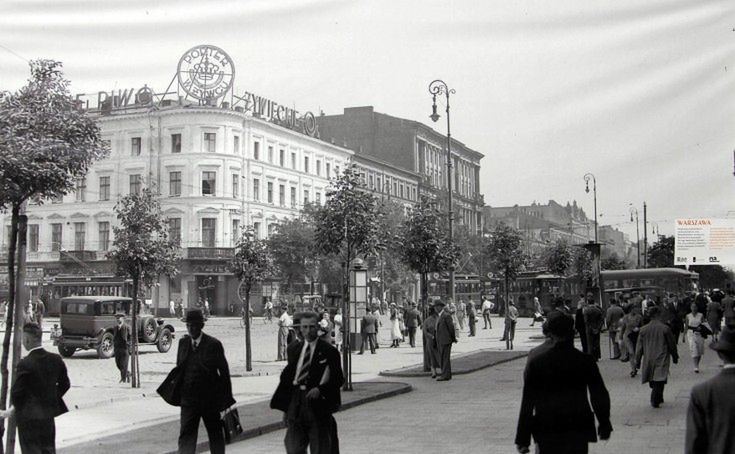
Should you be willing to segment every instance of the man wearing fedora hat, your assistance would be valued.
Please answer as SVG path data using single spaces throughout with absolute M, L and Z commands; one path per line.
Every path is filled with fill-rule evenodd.
M 451 369 L 451 350 L 452 344 L 457 342 L 455 327 L 451 313 L 446 306 L 441 300 L 436 300 L 434 304 L 435 309 L 440 311 L 437 319 L 435 333 L 435 342 L 437 345 L 439 355 L 441 374 L 436 381 L 446 381 L 451 380 L 452 376 Z
M 126 382 L 130 382 L 130 375 L 128 371 L 129 358 L 130 332 L 128 325 L 125 322 L 125 314 L 119 313 L 115 315 L 117 323 L 113 330 L 113 352 L 116 365 L 120 373 L 120 383 Z
M 716 351 L 724 363 L 722 371 L 716 376 L 703 383 L 697 385 L 692 389 L 687 418 L 685 454 L 719 454 L 732 453 L 735 444 L 735 327 L 726 326 L 722 331 L 718 342 L 711 344 L 711 348 Z
M 176 367 L 181 369 L 180 389 L 181 423 L 177 452 L 193 454 L 196 450 L 199 420 L 203 419 L 209 438 L 209 448 L 212 453 L 225 453 L 221 413 L 235 403 L 233 396 L 228 364 L 220 341 L 213 337 L 203 333 L 204 317 L 201 309 L 192 309 L 187 311 L 184 320 L 188 334 L 179 340 Z

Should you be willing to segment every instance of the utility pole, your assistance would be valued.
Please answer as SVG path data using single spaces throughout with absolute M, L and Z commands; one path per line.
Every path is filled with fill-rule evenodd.
M 643 256 L 644 264 L 644 268 L 647 268 L 647 249 L 648 245 L 647 238 L 647 206 L 645 201 L 644 200 L 643 206 L 644 228 L 644 249 Z

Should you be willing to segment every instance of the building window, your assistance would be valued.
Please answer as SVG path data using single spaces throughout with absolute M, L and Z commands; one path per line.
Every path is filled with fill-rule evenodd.
M 181 244 L 181 218 L 168 218 L 168 231 L 170 240 L 176 244 L 177 246 Z
M 280 186 L 279 184 L 279 204 L 280 206 L 284 206 L 286 205 L 285 198 L 285 186 L 281 184 Z
M 296 154 L 297 153 L 293 152 L 291 154 L 291 168 L 295 170 L 297 166 L 297 159 Z
M 206 152 L 213 153 L 216 151 L 216 133 L 211 133 L 205 132 L 204 135 L 204 149 Z
M 268 146 L 268 162 L 272 164 L 273 162 L 274 164 L 274 150 L 272 146 Z
M 309 158 L 310 157 L 306 156 L 304 158 L 304 167 L 303 171 L 306 173 L 310 172 L 309 171 Z
M 99 182 L 99 201 L 110 201 L 110 176 L 101 176 Z
M 233 139 L 233 150 L 234 154 L 239 154 L 240 142 L 240 137 L 238 136 L 234 136 Z
M 81 177 L 76 179 L 75 192 L 75 196 L 76 202 L 85 202 L 86 182 L 86 177 Z
M 141 182 L 141 176 L 138 174 L 134 174 L 129 176 L 129 193 L 132 194 L 140 194 L 142 185 Z
M 260 201 L 260 183 L 259 179 L 255 178 L 253 180 L 253 200 L 256 201 Z
M 417 199 L 416 192 L 416 188 L 414 187 L 412 187 L 412 200 L 416 200 Z
M 321 160 L 316 159 L 316 174 L 317 176 L 321 176 Z
M 231 244 L 234 248 L 235 247 L 239 239 L 240 233 L 240 220 L 238 219 L 233 219 L 232 221 L 231 240 Z
M 240 177 L 238 173 L 233 173 L 232 176 L 232 194 L 233 198 L 238 198 L 239 196 L 239 181 Z
M 216 195 L 216 172 L 212 171 L 203 171 L 202 174 L 202 195 L 212 195 L 212 196 Z
M 321 203 L 321 193 L 318 191 L 316 191 L 315 194 L 315 203 L 320 205 Z
M 131 139 L 131 155 L 134 156 L 140 156 L 141 152 L 142 144 L 141 138 L 139 137 L 134 137 L 132 138 Z
M 281 149 L 279 151 L 279 164 L 281 167 L 285 167 L 285 150 Z
M 169 172 L 169 195 L 175 197 L 181 195 L 181 172 L 179 171 Z
M 403 198 L 404 198 L 404 186 L 402 183 L 400 186 L 400 197 Z
M 331 166 L 329 162 L 328 162 L 326 163 L 325 164 L 325 171 L 326 169 L 325 175 L 327 178 L 331 178 Z
M 272 182 L 268 182 L 267 185 L 267 203 L 273 203 L 273 184 Z
M 309 190 L 304 190 L 304 205 L 307 205 L 310 201 L 310 195 Z
M 294 208 L 296 207 L 297 202 L 296 189 L 295 187 L 291 187 L 290 189 L 290 193 L 291 207 Z
M 76 251 L 81 251 L 85 250 L 85 228 L 86 224 L 82 222 L 75 222 L 74 225 L 75 238 L 74 247 Z
M 335 173 L 338 178 L 340 175 L 340 167 L 337 165 L 335 165 Z
M 38 252 L 39 238 L 39 224 L 28 224 L 28 252 Z
M 393 195 L 398 195 L 398 184 L 397 182 L 393 182 Z
M 98 223 L 99 240 L 99 251 L 107 251 L 109 248 L 109 240 L 110 226 L 109 222 L 104 221 Z
M 274 233 L 278 224 L 274 222 L 275 223 L 272 223 L 268 224 L 267 229 L 267 233 L 269 237 Z
M 51 223 L 51 249 L 54 253 L 60 251 L 62 242 L 62 223 Z
M 171 134 L 171 153 L 181 153 L 182 137 L 180 133 L 176 133 L 178 134 Z
M 370 189 L 374 189 L 374 179 L 372 174 L 371 174 L 369 175 L 368 176 L 368 186 Z
M 255 160 L 259 160 L 260 158 L 260 142 L 255 141 L 253 145 L 253 159 Z
M 260 237 L 261 239 L 261 223 L 259 222 L 254 222 L 253 225 L 253 229 L 255 234 L 255 238 L 259 239 Z
M 212 248 L 215 247 L 216 241 L 216 218 L 202 218 L 202 243 L 203 247 L 208 247 Z
M 381 185 L 381 179 L 378 175 L 378 177 L 376 177 L 376 189 L 381 192 L 383 192 L 383 189 Z

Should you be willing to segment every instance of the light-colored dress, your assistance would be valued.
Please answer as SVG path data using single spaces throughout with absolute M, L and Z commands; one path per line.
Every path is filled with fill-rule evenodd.
M 335 345 L 341 345 L 343 341 L 342 342 L 343 337 L 342 328 L 343 319 L 341 314 L 335 314 L 334 319 Z
M 704 339 L 700 333 L 699 328 L 703 322 L 703 313 L 697 313 L 696 316 L 690 313 L 686 315 L 687 327 L 687 339 L 690 352 L 692 357 L 701 357 L 704 353 Z
M 391 340 L 402 340 L 403 336 L 400 328 L 400 324 L 399 315 L 397 310 L 391 310 Z

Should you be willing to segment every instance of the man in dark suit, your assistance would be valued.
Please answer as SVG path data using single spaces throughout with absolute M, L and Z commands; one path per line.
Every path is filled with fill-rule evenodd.
M 116 317 L 117 324 L 113 329 L 113 351 L 116 365 L 120 373 L 120 383 L 126 382 L 130 382 L 130 375 L 128 371 L 129 357 L 129 350 L 130 334 L 129 329 L 125 321 L 125 315 L 120 313 L 115 315 Z
M 584 299 L 584 295 L 580 295 L 581 297 L 577 304 L 577 307 L 574 318 L 574 327 L 578 334 L 579 334 L 581 346 L 584 353 L 589 353 L 587 339 L 587 333 L 583 311 L 586 304 L 586 300 Z
M 377 342 L 376 337 L 378 330 L 378 318 L 372 313 L 369 311 L 362 317 L 361 324 L 361 335 L 362 341 L 360 350 L 358 354 L 363 354 L 366 343 L 369 344 L 371 354 L 376 354 L 375 350 Z
M 529 357 L 524 375 L 524 383 L 522 400 L 515 442 L 519 453 L 528 453 L 532 436 L 537 445 L 539 454 L 587 454 L 588 443 L 597 441 L 597 434 L 603 440 L 609 438 L 612 428 L 610 421 L 610 401 L 608 392 L 593 358 L 573 348 L 574 324 L 571 318 L 561 314 L 549 319 L 547 326 L 551 344 L 537 351 L 533 357 Z M 595 431 L 595 415 L 600 427 Z
M 24 453 L 55 453 L 55 425 L 54 418 L 68 411 L 62 397 L 70 389 L 70 384 L 66 368 L 62 359 L 59 355 L 47 352 L 41 347 L 42 337 L 41 328 L 35 323 L 28 323 L 23 326 L 22 344 L 29 354 L 18 362 L 11 391 L 11 407 L 0 416 L 5 417 L 15 414 L 21 450 Z
M 697 385 L 692 389 L 687 418 L 685 454 L 730 454 L 735 444 L 735 376 L 735 328 L 727 325 L 722 331 L 718 342 L 710 345 L 724 362 L 723 370 L 716 376 L 703 383 Z
M 409 338 L 409 342 L 411 347 L 415 347 L 416 330 L 421 324 L 421 317 L 420 313 L 416 307 L 416 303 L 412 301 L 410 303 L 410 308 L 406 312 L 404 318 L 405 325 L 408 332 Z
M 204 422 L 209 438 L 209 448 L 212 453 L 225 453 L 223 430 L 221 419 L 225 410 L 234 404 L 229 369 L 221 342 L 215 338 L 203 333 L 204 317 L 201 309 L 188 310 L 183 320 L 186 324 L 188 335 L 179 340 L 177 356 L 177 367 L 181 369 L 180 387 L 181 423 L 178 444 L 179 454 L 195 454 L 200 418 Z
M 583 314 L 587 343 L 587 353 L 591 354 L 597 360 L 601 359 L 600 336 L 604 323 L 605 315 L 595 299 L 593 293 L 587 292 L 587 303 L 583 310 Z
M 332 415 L 341 405 L 340 388 L 344 382 L 339 353 L 333 346 L 318 338 L 317 333 L 317 313 L 306 312 L 294 317 L 300 320 L 300 328 L 303 338 L 290 344 L 287 351 L 288 361 L 280 376 L 279 384 L 270 402 L 271 408 L 283 411 L 287 429 L 284 442 L 287 454 L 304 454 L 308 446 L 312 454 L 328 454 L 339 452 L 336 422 Z
M 451 350 L 452 344 L 457 342 L 455 329 L 451 314 L 447 311 L 443 301 L 437 300 L 434 304 L 436 310 L 441 310 L 437 318 L 435 333 L 435 340 L 438 349 L 441 369 L 441 375 L 435 380 L 440 381 L 451 380 L 452 376 L 451 371 Z

